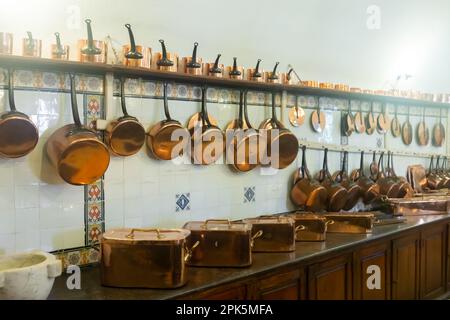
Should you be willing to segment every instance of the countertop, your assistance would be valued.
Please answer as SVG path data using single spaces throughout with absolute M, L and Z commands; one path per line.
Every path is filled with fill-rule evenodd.
M 186 285 L 180 288 L 160 290 L 150 289 L 128 289 L 104 287 L 100 284 L 99 268 L 97 266 L 81 268 L 81 290 L 68 290 L 66 284 L 68 274 L 57 278 L 49 299 L 57 300 L 62 299 L 86 299 L 90 300 L 101 299 L 135 299 L 144 300 L 173 299 L 205 290 L 210 288 L 239 280 L 251 276 L 266 272 L 277 268 L 294 264 L 347 248 L 412 229 L 422 225 L 443 220 L 450 220 L 450 215 L 431 215 L 429 216 L 414 216 L 408 217 L 406 222 L 398 224 L 376 226 L 371 234 L 327 234 L 326 242 L 297 242 L 295 251 L 291 253 L 253 253 L 253 265 L 247 268 L 188 268 L 187 275 L 188 281 Z

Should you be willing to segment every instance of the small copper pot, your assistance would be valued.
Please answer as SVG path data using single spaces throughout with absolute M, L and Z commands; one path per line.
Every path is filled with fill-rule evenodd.
M 197 57 L 197 51 L 198 43 L 196 42 L 195 41 L 194 46 L 193 53 L 191 57 L 183 57 L 180 61 L 178 65 L 178 72 L 183 73 L 185 73 L 195 75 L 201 75 L 203 74 L 203 70 L 202 59 Z
M 158 41 L 161 43 L 162 51 L 163 52 L 157 52 L 152 54 L 152 60 L 151 67 L 158 70 L 176 72 L 178 67 L 178 54 L 174 53 L 167 52 L 164 40 L 163 41 L 162 39 Z
M 270 72 L 265 72 L 265 76 L 266 82 L 273 83 L 281 83 L 280 75 L 277 73 L 277 69 L 279 64 L 277 61 L 272 71 Z
M 151 68 L 151 63 L 152 53 L 151 48 L 148 48 L 141 45 L 136 45 L 134 35 L 130 24 L 124 24 L 128 31 L 130 40 L 130 44 L 124 45 L 123 48 L 123 56 L 124 54 L 123 64 L 127 66 L 134 67 Z
M 51 57 L 52 59 L 61 60 L 69 60 L 69 50 L 70 50 L 68 45 L 64 45 L 64 46 L 61 44 L 60 35 L 57 31 L 55 34 L 56 40 L 56 44 L 52 44 L 51 47 Z
M 24 38 L 23 41 L 23 56 L 32 57 L 41 57 L 42 53 L 42 41 L 40 40 L 34 39 L 31 32 L 29 31 L 26 33 L 28 34 L 28 38 Z
M 235 56 L 233 59 L 233 66 L 227 66 L 225 69 L 225 77 L 232 79 L 237 79 L 241 80 L 244 79 L 244 68 L 241 66 L 237 66 L 237 59 Z
M 92 30 L 91 23 L 91 19 L 86 19 L 85 22 L 87 26 L 88 39 L 78 40 L 78 60 L 81 62 L 107 63 L 107 46 L 104 41 L 94 40 Z
M 203 63 L 202 69 L 203 71 L 203 75 L 208 76 L 222 78 L 224 73 L 224 66 L 223 64 L 219 64 L 219 60 L 222 54 L 218 54 L 214 63 Z
M 13 35 L 12 33 L 0 32 L 0 54 L 7 54 L 11 55 L 13 52 Z
M 265 82 L 265 73 L 264 71 L 260 69 L 260 62 L 263 60 L 259 59 L 258 58 L 255 68 L 250 68 L 246 70 L 246 79 L 250 81 L 263 82 Z

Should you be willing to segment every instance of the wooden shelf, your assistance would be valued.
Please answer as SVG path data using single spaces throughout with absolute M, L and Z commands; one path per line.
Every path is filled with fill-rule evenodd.
M 443 108 L 448 108 L 450 104 L 397 97 L 358 93 L 327 89 L 316 88 L 293 85 L 286 85 L 255 82 L 244 80 L 236 80 L 193 75 L 131 67 L 116 65 L 92 63 L 82 63 L 74 61 L 65 61 L 48 59 L 6 55 L 0 55 L 0 67 L 52 71 L 97 74 L 103 75 L 107 73 L 112 73 L 118 76 L 125 76 L 131 78 L 140 78 L 152 80 L 164 80 L 197 85 L 206 85 L 216 87 L 222 87 L 238 89 L 245 89 L 257 91 L 265 91 L 278 92 L 285 91 L 292 94 L 337 98 L 349 100 L 362 100 L 400 105 L 414 105 L 426 107 Z

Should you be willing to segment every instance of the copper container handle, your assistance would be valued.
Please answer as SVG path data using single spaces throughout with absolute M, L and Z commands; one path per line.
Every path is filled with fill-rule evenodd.
M 260 230 L 254 234 L 251 239 L 251 247 L 255 246 L 254 245 L 254 241 L 259 238 L 262 237 L 263 233 L 263 232 L 264 231 Z
M 333 220 L 327 220 L 325 223 L 325 225 L 329 226 L 327 225 L 332 225 L 336 222 Z
M 261 215 L 257 217 L 257 220 L 264 219 L 264 218 L 268 219 L 266 218 L 273 219 L 277 219 L 279 221 L 281 220 L 282 216 L 278 215 L 279 216 L 267 215 Z
M 91 22 L 93 22 L 89 19 L 86 19 L 85 22 L 87 26 L 88 42 L 86 47 L 81 50 L 82 53 L 88 55 L 98 55 L 102 53 L 102 51 L 101 49 L 94 46 L 93 34 L 92 31 Z
M 229 73 L 230 76 L 240 76 L 241 74 L 242 73 L 238 70 L 237 65 L 237 57 L 234 57 L 233 60 L 233 68 Z
M 162 57 L 161 59 L 157 61 L 157 65 L 161 67 L 161 66 L 170 67 L 174 65 L 173 61 L 169 60 L 167 57 L 167 52 L 164 40 L 160 39 L 159 42 L 161 43 L 162 51 Z
M 262 60 L 260 59 L 258 59 L 257 62 L 255 69 L 255 70 L 251 76 L 253 78 L 260 78 L 262 77 L 262 73 L 259 70 L 260 64 Z
M 207 220 L 206 220 L 202 226 L 203 228 L 207 229 L 208 222 L 209 223 L 213 222 L 220 223 L 224 224 L 224 223 L 228 224 L 228 227 L 231 228 L 231 221 L 227 219 L 209 219 Z
M 129 59 L 142 59 L 143 57 L 142 53 L 138 52 L 137 53 L 136 47 L 135 40 L 133 32 L 131 28 L 131 25 L 127 23 L 125 26 L 128 30 L 130 41 L 130 51 L 128 51 L 125 55 L 126 58 Z
M 279 63 L 280 62 L 276 62 L 276 63 L 271 74 L 269 78 L 269 80 L 278 80 L 278 77 L 276 73 Z
M 152 228 L 148 229 L 142 228 L 132 228 L 130 232 L 126 237 L 130 239 L 134 239 L 134 233 L 137 232 L 156 232 L 157 234 L 157 239 L 162 239 L 163 237 L 161 234 L 161 230 L 157 228 Z
M 196 241 L 192 247 L 190 249 L 185 247 L 186 253 L 186 254 L 184 258 L 184 262 L 189 262 L 192 257 L 193 253 L 194 250 L 199 246 L 200 242 L 201 241 Z
M 221 54 L 218 54 L 214 63 L 214 65 L 211 69 L 210 67 L 209 73 L 218 74 L 222 73 L 222 69 L 218 67 L 219 63 L 219 60 L 221 56 Z
M 186 65 L 187 68 L 193 68 L 197 69 L 201 67 L 201 64 L 197 62 L 197 52 L 198 42 L 195 42 L 194 45 L 193 53 L 191 59 L 192 60 L 188 63 Z
M 302 231 L 306 229 L 306 226 L 300 224 L 300 226 L 299 224 L 296 228 L 295 226 L 295 232 Z
M 60 37 L 60 33 L 58 32 L 57 32 L 54 34 L 56 38 L 56 50 L 52 53 L 58 57 L 60 57 L 66 54 L 66 50 L 64 48 L 61 43 Z

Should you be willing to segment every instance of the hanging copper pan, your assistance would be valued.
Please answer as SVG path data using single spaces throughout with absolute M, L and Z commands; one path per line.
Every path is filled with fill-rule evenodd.
M 408 107 L 407 119 L 406 120 L 403 124 L 402 127 L 401 132 L 402 130 L 402 140 L 405 145 L 410 145 L 412 142 L 413 135 L 413 131 L 412 126 L 410 122 L 410 107 Z
M 109 152 L 107 146 L 100 141 L 96 133 L 81 124 L 79 117 L 75 87 L 75 76 L 70 74 L 72 111 L 74 124 L 69 124 L 57 130 L 49 137 L 46 147 L 48 157 L 50 161 L 57 170 L 62 179 L 70 184 L 77 185 L 84 185 L 92 183 L 98 180 L 105 172 L 109 166 L 110 158 Z
M 445 155 L 443 158 L 441 169 L 440 171 L 441 173 L 441 177 L 443 177 L 444 181 L 444 187 L 446 188 L 450 188 L 450 174 L 447 168 L 448 159 Z
M 371 179 L 365 175 L 364 170 L 364 151 L 361 151 L 360 168 L 352 172 L 351 178 L 361 187 L 362 196 L 364 204 L 370 204 L 374 200 L 379 197 L 380 193 L 380 189 L 378 184 L 377 184 Z
M 354 121 L 355 131 L 360 134 L 365 132 L 366 128 L 362 111 L 362 104 L 360 101 L 359 106 L 359 111 L 355 114 L 354 119 Z
M 314 131 L 320 133 L 324 131 L 326 124 L 326 118 L 325 113 L 321 110 L 320 105 L 320 97 L 317 102 L 317 109 L 312 112 L 311 117 L 311 126 Z
M 105 141 L 114 155 L 121 156 L 129 156 L 137 153 L 141 148 L 145 142 L 145 130 L 141 123 L 134 117 L 129 115 L 126 108 L 124 85 L 125 81 L 122 77 L 121 82 L 121 104 L 123 116 L 109 123 L 106 129 Z
M 378 166 L 379 170 L 378 171 L 378 175 L 376 183 L 380 186 L 380 194 L 389 198 L 397 198 L 399 192 L 400 186 L 398 182 L 390 175 L 389 171 L 389 167 L 385 171 L 383 162 L 384 152 L 382 152 L 379 159 Z M 389 159 L 388 161 L 388 167 L 389 165 Z
M 252 127 L 249 121 L 247 107 L 247 92 L 240 91 L 239 118 L 231 122 L 227 127 L 227 142 L 230 138 L 231 143 L 227 143 L 227 161 L 236 171 L 243 172 L 247 172 L 257 167 L 260 162 L 259 158 L 261 153 L 259 148 L 265 146 L 263 139 L 259 132 Z
M 177 157 L 182 156 L 189 142 L 189 133 L 186 128 L 183 127 L 179 121 L 172 119 L 169 112 L 168 103 L 167 82 L 164 82 L 163 86 L 164 106 L 164 110 L 166 119 L 159 122 L 152 126 L 148 132 L 146 142 L 150 152 L 150 155 L 160 160 L 171 160 Z
M 425 116 L 425 108 L 423 108 L 422 117 L 422 119 L 419 123 L 417 127 L 417 131 L 416 135 L 417 139 L 417 144 L 418 142 L 419 146 L 424 146 L 428 145 L 429 139 L 429 130 L 427 126 L 426 127 Z
M 386 104 L 383 104 L 382 109 L 380 113 L 377 118 L 377 130 L 379 134 L 386 134 L 389 129 L 390 122 L 389 118 L 387 114 L 386 108 Z
M 297 137 L 289 130 L 277 119 L 275 105 L 275 94 L 272 92 L 272 117 L 262 122 L 259 129 L 265 130 L 267 141 L 267 150 L 266 154 L 269 158 L 269 160 L 263 160 L 265 164 L 269 164 L 274 168 L 279 169 L 283 169 L 290 165 L 297 157 L 299 146 Z
M 338 183 L 347 190 L 347 200 L 343 208 L 345 210 L 351 210 L 358 202 L 362 195 L 362 190 L 360 186 L 349 178 L 348 173 L 347 161 L 348 157 L 348 152 L 344 150 L 342 166 L 341 170 L 334 174 L 333 180 Z
M 399 183 L 399 191 L 397 197 L 400 198 L 405 198 L 405 197 L 409 198 L 414 196 L 414 190 L 407 180 L 406 178 L 398 176 L 395 172 L 393 158 L 393 152 L 391 152 L 390 157 L 390 171 L 395 180 Z
M 431 156 L 430 161 L 429 169 L 427 173 L 427 183 L 428 187 L 432 190 L 436 190 L 442 188 L 444 182 L 443 181 L 442 177 L 439 176 L 433 166 L 434 164 L 434 156 Z
M 351 110 L 351 102 L 349 99 L 348 104 L 348 108 L 347 113 L 343 115 L 342 120 L 342 134 L 346 136 L 350 136 L 353 132 L 355 129 L 355 122 L 354 117 Z
M 290 109 L 289 114 L 289 120 L 292 126 L 297 127 L 303 125 L 305 118 L 305 112 L 303 108 L 298 105 L 298 97 L 295 97 L 295 106 Z
M 370 178 L 374 181 L 376 181 L 378 176 L 378 174 L 380 169 L 378 164 L 376 160 L 376 151 L 373 151 L 373 158 L 369 168 L 370 172 Z
M 30 153 L 36 147 L 39 137 L 39 132 L 35 125 L 26 114 L 17 111 L 15 105 L 13 84 L 14 86 L 13 74 L 13 70 L 8 70 L 9 84 L 8 90 L 9 98 L 10 111 L 7 111 L 0 113 L 0 157 L 7 158 L 17 158 L 22 157 Z
M 433 129 L 432 138 L 432 142 L 433 146 L 440 147 L 441 147 L 445 139 L 445 129 L 443 124 L 442 123 L 442 109 L 440 109 L 439 116 L 439 121 L 438 123 L 434 125 Z
M 365 128 L 366 126 L 366 132 L 368 135 L 372 135 L 374 132 L 376 128 L 377 124 L 376 117 L 375 119 L 373 108 L 373 102 L 371 102 L 371 105 L 370 110 L 366 117 L 366 123 Z
M 398 118 L 398 107 L 395 107 L 395 114 L 393 119 L 391 122 L 391 132 L 393 137 L 396 138 L 400 136 L 401 132 L 401 127 L 400 122 Z
M 201 121 L 196 123 L 191 127 L 189 127 L 189 132 L 191 136 L 191 159 L 194 164 L 208 165 L 214 163 L 222 156 L 225 149 L 225 139 L 222 130 L 210 121 L 206 104 L 207 87 L 202 87 L 202 109 L 200 115 Z

